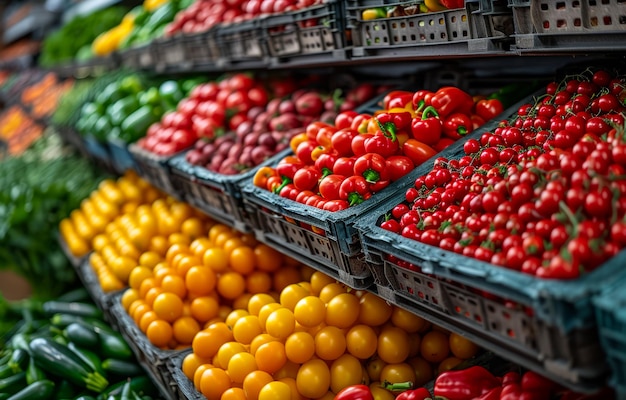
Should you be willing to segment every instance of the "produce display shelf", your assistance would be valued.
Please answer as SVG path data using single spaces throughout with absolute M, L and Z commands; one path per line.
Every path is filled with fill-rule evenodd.
M 413 185 L 416 178 L 424 175 L 432 169 L 432 164 L 426 162 L 397 182 L 395 195 L 389 198 L 356 224 L 368 265 L 375 280 L 376 291 L 380 296 L 451 330 L 468 335 L 473 341 L 527 368 L 535 370 L 568 387 L 590 392 L 603 386 L 609 370 L 598 337 L 591 297 L 619 275 L 626 260 L 626 252 L 622 252 L 598 269 L 578 279 L 571 281 L 546 280 L 456 254 L 403 237 L 380 228 L 385 213 L 404 200 L 405 190 Z M 446 149 L 439 156 L 450 158 L 463 154 L 463 142 L 459 141 Z M 497 118 L 472 133 L 467 138 L 478 138 L 484 132 L 493 130 L 501 118 Z M 413 270 L 401 266 L 395 260 L 408 262 L 419 267 Z M 519 104 L 504 112 L 510 116 Z
M 152 43 L 153 48 L 154 60 L 152 67 L 157 73 L 165 73 L 177 71 L 191 71 L 192 63 L 184 45 L 184 38 L 180 35 L 176 35 L 172 37 L 156 39 Z
M 190 164 L 186 159 L 186 152 L 174 157 L 169 162 L 171 173 L 171 180 L 175 190 L 180 198 L 195 206 L 209 216 L 242 232 L 250 232 L 251 224 L 243 206 L 241 187 L 243 181 L 251 179 L 259 168 L 264 165 L 279 161 L 283 157 L 290 153 L 286 150 L 272 157 L 262 164 L 237 175 L 224 175 L 209 170 L 203 167 Z
M 166 350 L 158 348 L 150 343 L 144 334 L 124 309 L 121 304 L 121 298 L 123 291 L 116 294 L 113 298 L 107 312 L 109 313 L 112 320 L 118 321 L 119 331 L 131 348 L 141 366 L 145 369 L 164 397 L 168 400 L 173 400 L 184 399 L 176 395 L 175 383 L 168 364 L 170 359 L 189 350 Z
M 70 62 L 60 65 L 51 67 L 51 70 L 60 76 L 64 78 L 68 77 L 83 78 L 97 76 L 115 69 L 119 67 L 119 63 L 118 54 L 114 52 L 108 56 L 96 57 L 86 61 Z
M 139 46 L 134 47 L 124 50 L 119 53 L 120 62 L 122 67 L 135 70 L 148 70 L 154 67 L 155 62 L 158 58 L 156 54 L 155 44 L 151 43 L 147 43 Z
M 610 386 L 614 388 L 619 398 L 626 398 L 626 337 L 623 332 L 626 332 L 626 315 L 625 311 L 626 301 L 626 294 L 624 290 L 625 279 L 618 279 L 601 292 L 598 296 L 594 297 L 593 302 L 595 307 L 597 323 L 598 323 L 600 339 L 607 357 L 608 362 L 611 368 L 611 377 L 609 382 Z
M 231 68 L 244 69 L 248 68 L 253 69 L 266 67 L 267 63 L 265 59 L 264 40 L 262 22 L 260 18 L 226 25 L 221 25 L 218 30 L 216 36 L 220 56 L 217 61 L 217 65 L 226 69 Z
M 219 59 L 220 55 L 219 47 L 216 40 L 216 29 L 211 30 L 194 34 L 182 35 L 181 39 L 185 54 L 186 59 L 190 66 L 190 69 L 195 70 L 199 69 L 204 70 L 216 69 L 216 63 Z

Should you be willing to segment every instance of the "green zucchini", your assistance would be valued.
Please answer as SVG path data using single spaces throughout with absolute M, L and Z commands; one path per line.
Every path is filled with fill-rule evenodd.
M 89 293 L 85 287 L 82 286 L 67 292 L 56 298 L 56 301 L 65 302 L 71 302 L 88 301 L 90 298 Z
M 142 367 L 135 362 L 125 360 L 121 360 L 112 358 L 109 358 L 102 361 L 102 369 L 108 373 L 123 377 L 131 377 L 140 375 L 145 372 Z
M 24 371 L 28 364 L 29 356 L 28 351 L 19 348 L 14 350 L 8 364 L 11 369 L 15 374 L 21 371 Z
M 69 341 L 74 343 L 79 346 L 85 348 L 94 348 L 98 346 L 100 341 L 97 333 L 92 329 L 88 327 L 84 324 L 80 322 L 75 322 L 68 325 L 64 330 L 64 335 Z
M 41 380 L 30 384 L 18 392 L 11 396 L 8 400 L 45 400 L 51 398 L 54 392 L 55 385 L 52 381 L 48 380 Z
M 7 400 L 11 395 L 12 394 L 6 393 L 0 393 L 0 400 Z
M 47 377 L 45 373 L 42 369 L 38 367 L 34 359 L 34 358 L 30 357 L 28 366 L 26 370 L 26 381 L 29 385 L 35 382 L 46 379 Z
M 0 379 L 2 379 L 10 376 L 14 374 L 14 372 L 12 368 L 7 363 L 1 366 L 0 367 Z
M 57 313 L 62 313 L 93 318 L 102 318 L 102 313 L 95 305 L 81 302 L 63 302 L 52 300 L 42 303 L 42 309 L 44 313 L 51 316 Z
M 130 379 L 127 379 L 122 389 L 121 400 L 130 400 L 131 389 L 130 384 Z
M 106 373 L 102 367 L 102 362 L 99 356 L 94 352 L 90 350 L 82 348 L 70 342 L 67 347 L 77 355 L 96 372 L 105 377 L 106 377 Z
M 92 396 L 87 395 L 83 395 L 83 396 L 78 397 L 74 400 L 96 400 L 96 398 Z
M 56 391 L 54 395 L 55 399 L 61 400 L 62 399 L 73 399 L 78 393 L 79 388 L 66 379 L 64 379 L 57 383 Z
M 147 375 L 139 375 L 141 376 L 134 377 L 130 379 L 130 384 L 131 390 L 143 396 L 144 395 L 157 396 L 159 393 L 157 389 Z M 97 398 L 103 400 L 110 396 L 120 396 L 122 391 L 125 381 L 120 381 L 110 386 L 103 392 Z
M 97 333 L 100 339 L 100 353 L 103 357 L 120 359 L 125 360 L 133 359 L 133 354 L 132 350 L 121 335 L 117 332 L 100 328 L 99 326 L 93 326 L 94 333 Z
M 15 393 L 25 386 L 25 372 L 22 371 L 6 378 L 0 379 L 0 393 L 6 393 L 13 394 Z
M 95 318 L 91 318 L 83 317 L 77 315 L 62 313 L 55 313 L 50 319 L 50 321 L 55 327 L 64 329 L 65 328 L 72 323 L 79 322 L 85 323 L 89 326 L 101 321 Z
M 80 386 L 96 392 L 102 392 L 108 385 L 108 381 L 101 375 L 93 369 L 71 350 L 67 347 L 47 338 L 36 338 L 30 342 L 30 348 L 32 355 L 35 359 L 40 367 L 52 374 L 67 379 L 73 383 Z

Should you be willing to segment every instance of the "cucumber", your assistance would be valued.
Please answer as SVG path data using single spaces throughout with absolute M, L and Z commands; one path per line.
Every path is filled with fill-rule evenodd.
M 28 385 L 24 388 L 7 399 L 10 400 L 45 400 L 51 398 L 54 392 L 55 385 L 52 381 L 48 380 L 41 380 Z
M 96 392 L 102 392 L 108 385 L 108 381 L 101 375 L 93 369 L 71 350 L 67 347 L 47 338 L 36 338 L 30 342 L 30 350 L 38 365 L 46 371 L 54 375 L 67 379 L 73 383 L 80 386 Z
M 100 353 L 103 357 L 120 359 L 125 360 L 133 359 L 133 354 L 132 350 L 121 335 L 117 332 L 112 331 L 100 328 L 99 326 L 93 326 L 94 333 L 97 333 L 100 339 Z
M 61 302 L 59 301 L 51 300 L 43 303 L 42 308 L 44 313 L 51 316 L 57 313 L 62 313 L 93 318 L 102 318 L 102 313 L 95 305 L 81 302 Z
M 96 348 L 99 344 L 100 340 L 98 335 L 92 329 L 88 327 L 84 324 L 80 322 L 75 322 L 68 325 L 64 330 L 64 335 L 69 341 L 74 343 L 79 346 L 85 348 Z
M 3 364 L 5 365 L 0 366 L 0 379 L 6 378 L 14 374 L 14 372 L 11 367 L 11 366 L 8 365 L 8 363 Z
M 30 357 L 28 366 L 26 370 L 26 381 L 29 385 L 35 382 L 46 379 L 46 374 L 42 369 L 38 367 L 34 359 L 35 358 Z
M 94 352 L 90 350 L 82 348 L 70 342 L 67 347 L 76 354 L 87 364 L 95 371 L 106 378 L 106 373 L 102 367 L 102 363 L 100 357 Z
M 28 351 L 19 348 L 14 350 L 8 364 L 11 369 L 14 373 L 17 373 L 25 370 L 28 364 L 29 356 Z
M 109 358 L 102 362 L 102 369 L 108 373 L 123 377 L 132 377 L 140 375 L 145 372 L 141 366 L 134 362 Z
M 150 379 L 145 375 L 139 375 L 141 376 L 134 377 L 130 379 L 130 384 L 131 390 L 141 395 L 157 396 L 159 393 L 157 389 Z M 98 399 L 103 400 L 107 399 L 108 396 L 120 396 L 122 391 L 125 381 L 120 381 L 110 386 L 102 393 L 98 397 Z
M 57 383 L 56 391 L 54 395 L 55 399 L 73 399 L 78 393 L 78 388 L 66 379 L 64 379 Z
M 56 327 L 64 329 L 69 325 L 76 322 L 80 322 L 84 323 L 89 326 L 99 323 L 102 323 L 102 321 L 95 318 L 82 317 L 77 315 L 70 314 L 64 313 L 56 313 L 50 318 L 50 322 Z
M 25 372 L 22 371 L 6 378 L 0 379 L 0 393 L 6 393 L 13 394 L 20 390 L 20 389 L 24 387 L 25 383 Z

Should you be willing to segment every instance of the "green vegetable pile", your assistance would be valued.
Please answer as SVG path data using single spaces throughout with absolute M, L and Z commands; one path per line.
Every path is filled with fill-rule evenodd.
M 179 101 L 188 95 L 189 91 L 195 86 L 202 81 L 196 78 L 189 78 L 178 80 L 167 80 L 150 78 L 134 73 L 123 75 L 117 74 L 115 80 L 110 76 L 104 76 L 98 79 L 86 101 L 79 107 L 80 111 L 75 127 L 79 133 L 86 135 L 90 134 L 102 142 L 119 140 L 125 143 L 132 143 L 145 135 L 149 126 L 154 123 L 159 121 L 164 113 L 175 109 Z
M 10 157 L 0 160 L 0 269 L 10 269 L 27 279 L 32 286 L 34 295 L 40 299 L 53 298 L 76 284 L 76 276 L 73 268 L 65 256 L 58 242 L 58 226 L 61 220 L 69 215 L 72 210 L 78 208 L 82 200 L 87 197 L 104 177 L 85 159 L 70 152 L 60 144 L 60 139 L 55 135 L 48 133 L 19 157 Z
M 133 399 L 153 399 L 159 396 L 158 390 L 135 359 L 132 351 L 122 336 L 105 322 L 99 309 L 89 301 L 87 291 L 82 287 L 69 292 L 54 300 L 41 302 L 30 299 L 18 302 L 10 303 L 0 297 L 0 315 L 3 321 L 14 320 L 13 328 L 2 335 L 0 346 L 0 398 L 14 400 L 37 399 L 80 399 L 84 400 Z
M 42 44 L 42 48 L 39 60 L 39 64 L 43 66 L 48 67 L 64 62 L 77 59 L 76 60 L 83 61 L 92 57 L 91 44 L 98 35 L 118 25 L 128 11 L 125 7 L 115 6 L 100 10 L 88 15 L 80 15 L 75 17 L 56 31 L 46 37 Z

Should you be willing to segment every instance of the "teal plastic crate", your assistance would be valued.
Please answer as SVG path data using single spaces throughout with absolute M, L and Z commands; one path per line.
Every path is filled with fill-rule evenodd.
M 599 339 L 591 297 L 622 273 L 626 252 L 622 252 L 607 264 L 576 280 L 570 281 L 546 280 L 483 262 L 419 242 L 385 230 L 379 227 L 385 216 L 395 205 L 403 202 L 406 189 L 413 186 L 415 179 L 428 173 L 433 167 L 427 161 L 395 184 L 395 194 L 358 221 L 355 227 L 359 232 L 363 249 L 379 295 L 389 301 L 416 312 L 449 329 L 468 334 L 477 343 L 528 368 L 544 374 L 552 379 L 577 390 L 590 391 L 603 387 L 608 373 L 608 367 Z M 439 154 L 450 159 L 463 155 L 463 141 L 458 141 Z M 497 118 L 470 134 L 467 138 L 478 138 L 484 132 L 493 130 L 501 118 Z M 502 115 L 512 115 L 526 99 L 505 111 Z M 404 263 L 416 265 L 418 269 L 408 269 Z
M 169 166 L 169 160 L 174 156 L 160 156 L 148 151 L 133 143 L 128 147 L 136 166 L 138 174 L 144 179 L 157 188 L 170 195 L 177 196 L 171 180 L 171 172 Z
M 626 293 L 623 288 L 626 283 L 626 279 L 622 279 L 614 282 L 593 299 L 596 311 L 596 318 L 598 325 L 600 336 L 600 340 L 606 354 L 607 359 L 611 369 L 610 386 L 614 388 L 619 397 L 617 398 L 626 398 Z

